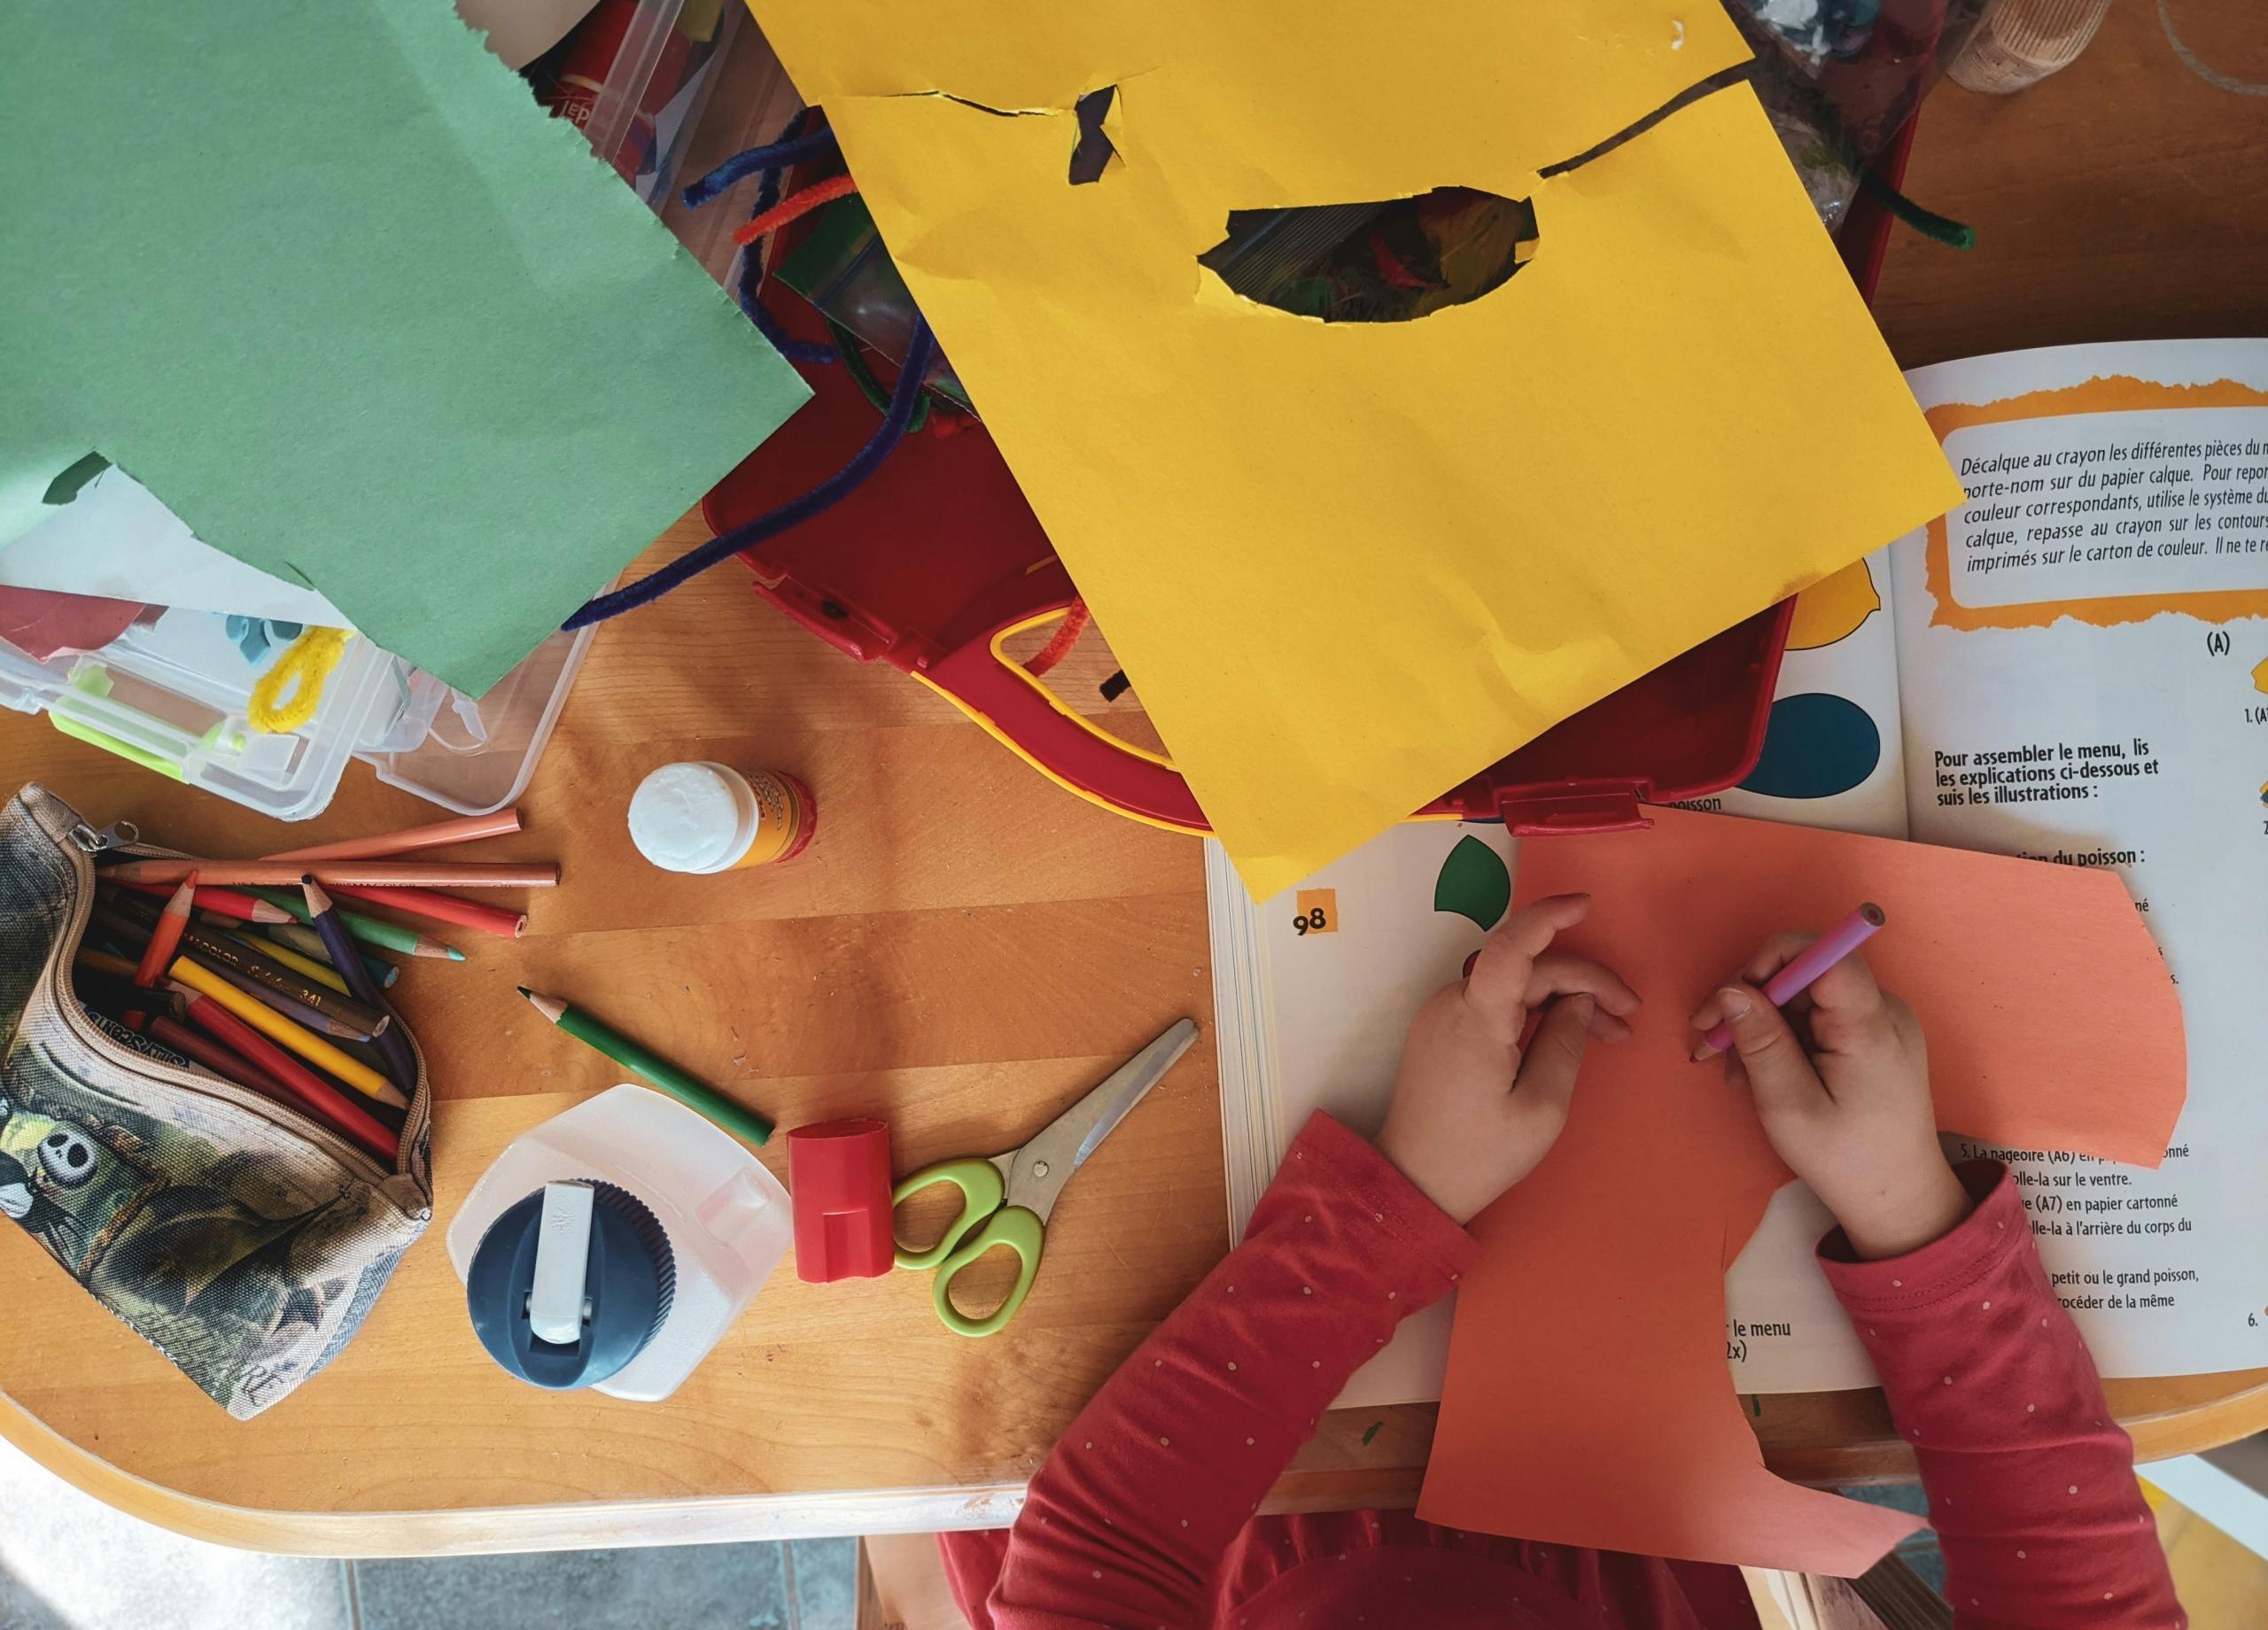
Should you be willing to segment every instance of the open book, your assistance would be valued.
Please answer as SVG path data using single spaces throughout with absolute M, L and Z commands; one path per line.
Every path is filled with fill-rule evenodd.
M 1970 495 L 1952 515 L 1805 593 L 1761 757 L 1742 788 L 1697 803 L 1705 809 L 2116 870 L 2128 884 L 2180 988 L 2190 1055 L 2189 1099 L 2163 1168 L 2155 1172 L 1946 1140 L 1953 1155 L 1996 1154 L 2018 1173 L 2049 1272 L 2107 1376 L 2166 1375 L 2268 1364 L 2268 340 L 2078 346 L 1942 364 L 1908 376 Z M 1212 845 L 1208 870 L 1229 1202 L 1239 1231 L 1306 1114 L 1320 1106 L 1367 1134 L 1381 1117 L 1409 1017 L 1427 993 L 1451 978 L 1503 909 L 1501 873 L 1474 863 L 1475 842 L 1517 867 L 1518 843 L 1495 827 L 1420 822 L 1401 827 L 1256 907 Z M 1801 1184 L 1790 1184 L 1728 1277 L 1728 1353 L 1736 1386 L 1751 1393 L 1871 1386 L 1874 1376 L 1811 1256 L 1829 1219 Z M 1451 1309 L 1418 1315 L 1349 1385 L 1341 1405 L 1437 1398 Z

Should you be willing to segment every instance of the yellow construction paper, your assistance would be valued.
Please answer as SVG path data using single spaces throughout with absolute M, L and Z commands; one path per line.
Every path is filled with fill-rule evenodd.
M 1090 6 L 991 0 L 941 7 L 924 0 L 753 0 L 798 88 L 826 109 L 882 237 L 1214 827 L 1256 896 L 1283 889 L 1583 706 L 1695 643 L 1944 511 L 1962 496 L 1759 106 L 1744 86 L 1707 96 L 1578 169 L 1539 180 L 1746 53 L 1718 8 L 1635 0 L 1544 4 L 1459 0 L 1411 14 L 1372 4 L 1184 0 Z M 1409 323 L 1323 323 L 1244 300 L 1197 263 L 1237 209 L 1375 200 L 1453 184 L 1533 200 L 1540 231 L 1534 257 L 1501 289 Z M 1110 132 L 1120 158 L 1094 184 L 1068 183 L 1078 96 L 1117 85 Z

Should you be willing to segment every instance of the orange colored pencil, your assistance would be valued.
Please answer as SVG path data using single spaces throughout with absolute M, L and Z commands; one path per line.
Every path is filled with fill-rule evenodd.
M 336 1129 L 384 1163 L 393 1161 L 399 1140 L 375 1119 L 214 999 L 193 993 L 188 1005 L 188 1018 L 276 1082 L 302 1110 Z
M 524 933 L 527 919 L 522 912 L 414 887 L 377 887 L 350 884 L 330 884 L 330 893 L 370 902 L 408 915 L 462 926 L 501 937 L 517 938 Z
M 136 983 L 146 989 L 153 987 L 170 965 L 190 920 L 198 875 L 193 870 L 168 899 L 144 951 L 135 975 Z
M 297 886 L 310 873 L 326 886 L 548 888 L 559 882 L 558 866 L 551 864 L 365 860 L 305 864 L 284 861 L 233 862 L 207 859 L 154 859 L 127 862 L 107 868 L 104 873 L 123 882 L 176 885 L 193 872 L 218 886 L 286 888 Z
M 515 834 L 523 829 L 519 811 L 515 808 L 480 816 L 468 817 L 364 838 L 346 840 L 276 853 L 263 858 L 278 861 L 344 860 L 381 858 L 414 851 Z
M 281 924 L 295 921 L 291 913 L 280 906 L 236 889 L 200 886 L 196 903 L 198 909 L 244 921 L 263 924 Z M 172 884 L 147 883 L 113 878 L 111 873 L 98 873 L 97 882 L 116 881 L 122 887 L 140 893 L 165 898 L 174 892 Z

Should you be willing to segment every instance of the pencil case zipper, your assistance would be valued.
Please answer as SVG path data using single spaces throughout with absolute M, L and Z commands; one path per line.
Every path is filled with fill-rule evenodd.
M 116 1067 L 237 1106 L 311 1143 L 348 1168 L 382 1181 L 408 1172 L 408 1153 L 424 1131 L 431 1108 L 425 1060 L 416 1036 L 402 1027 L 417 1068 L 415 1087 L 391 1169 L 312 1116 L 210 1074 L 170 1066 L 114 1042 L 88 1018 L 68 990 L 67 963 L 82 943 L 91 916 L 95 881 L 94 855 L 109 852 L 150 858 L 184 858 L 183 852 L 140 842 L 137 830 L 123 821 L 100 832 L 74 814 L 75 822 L 64 835 L 70 847 L 76 887 L 71 918 L 41 982 L 74 1037 Z

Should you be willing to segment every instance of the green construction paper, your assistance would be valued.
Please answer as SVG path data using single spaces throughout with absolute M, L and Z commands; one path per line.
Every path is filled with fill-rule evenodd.
M 372 640 L 468 692 L 483 692 L 660 533 L 806 398 L 800 380 L 568 122 L 549 118 L 443 0 L 337 0 L 319 7 L 131 0 L 113 6 L 10 5 L 0 20 L 0 544 L 55 513 L 42 501 L 58 476 L 96 451 L 151 488 L 201 539 L 274 575 L 320 589 Z

